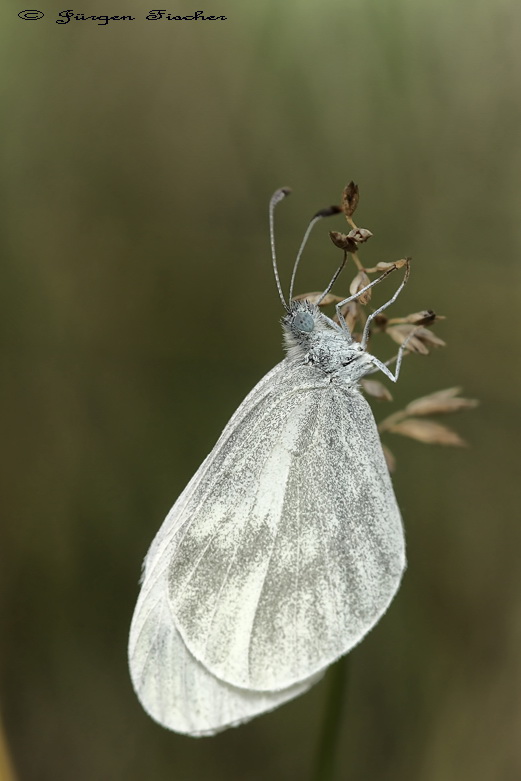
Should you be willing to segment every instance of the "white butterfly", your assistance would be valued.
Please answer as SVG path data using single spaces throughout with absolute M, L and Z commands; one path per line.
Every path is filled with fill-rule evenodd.
M 286 314 L 282 320 L 288 356 L 260 381 L 232 416 L 217 443 L 168 514 L 145 558 L 142 586 L 132 621 L 129 644 L 130 673 L 137 696 L 152 718 L 172 730 L 191 735 L 210 735 L 248 720 L 303 693 L 318 680 L 331 663 L 354 647 L 384 614 L 397 590 L 405 567 L 405 545 L 401 519 L 372 412 L 356 385 L 362 376 L 379 369 L 396 382 L 406 342 L 400 347 L 395 372 L 365 351 L 372 319 L 395 300 L 407 280 L 408 272 L 392 299 L 368 316 L 361 343 L 353 341 L 341 315 L 339 326 L 308 301 L 291 301 L 287 304 L 280 288 L 273 239 L 273 208 L 288 192 L 278 190 L 270 204 L 270 224 L 275 275 Z M 388 275 L 389 271 L 368 285 L 364 291 Z

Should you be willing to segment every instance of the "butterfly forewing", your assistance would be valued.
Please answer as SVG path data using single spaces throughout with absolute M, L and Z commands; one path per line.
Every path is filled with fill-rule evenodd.
M 168 575 L 175 534 L 186 518 L 185 506 L 193 494 L 200 492 L 199 483 L 205 481 L 208 473 L 208 465 L 216 454 L 217 446 L 201 466 L 177 501 L 154 539 L 145 559 L 141 590 L 132 621 L 129 643 L 129 663 L 134 688 L 144 708 L 156 721 L 176 731 L 192 735 L 211 735 L 230 726 L 239 724 L 273 708 L 303 693 L 320 678 L 319 674 L 281 691 L 254 692 L 232 686 L 212 675 L 188 651 L 174 623 L 171 602 L 168 595 Z M 226 443 L 228 436 L 245 416 L 251 415 L 251 411 L 269 395 L 268 388 L 284 368 L 280 363 L 259 383 L 234 415 L 220 438 L 220 444 Z
M 163 555 L 169 560 L 168 581 L 169 603 L 174 622 L 191 654 L 211 673 L 231 685 L 259 691 L 283 690 L 312 676 L 355 645 L 383 614 L 397 589 L 405 563 L 401 521 L 371 410 L 356 388 L 332 381 L 312 368 L 286 360 L 284 370 L 273 373 L 267 386 L 264 379 L 243 403 L 192 482 L 192 490 L 174 506 L 167 520 L 174 532 L 163 531 Z

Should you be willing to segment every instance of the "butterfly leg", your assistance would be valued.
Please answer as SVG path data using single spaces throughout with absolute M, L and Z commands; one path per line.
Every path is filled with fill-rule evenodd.
M 396 270 L 396 265 L 385 271 L 377 278 L 356 293 L 336 304 L 335 306 L 339 322 L 343 329 L 346 330 L 347 326 L 341 311 L 342 307 L 348 303 L 356 299 L 365 292 L 383 280 L 390 274 Z M 409 261 L 407 261 L 407 267 L 405 280 L 394 295 L 392 299 L 371 315 L 369 316 L 368 320 L 371 319 L 393 302 L 399 294 L 404 285 L 409 273 Z M 366 329 L 364 327 L 364 334 L 362 339 L 364 339 Z
M 384 304 L 369 315 L 366 321 L 361 341 L 361 347 L 365 350 L 368 342 L 370 326 L 374 318 L 395 302 L 408 280 L 410 273 L 410 260 L 407 259 L 406 264 L 406 268 L 403 280 L 402 282 L 392 297 Z M 397 373 L 398 371 L 398 362 L 397 364 Z
M 366 354 L 376 369 L 369 368 L 366 374 L 371 374 L 378 370 L 382 371 L 392 382 L 397 382 L 400 373 L 401 365 L 404 353 L 410 340 L 416 334 L 416 329 L 411 332 L 400 346 L 396 358 L 396 366 L 394 374 L 389 368 L 387 364 L 381 361 L 374 356 L 367 353 Z

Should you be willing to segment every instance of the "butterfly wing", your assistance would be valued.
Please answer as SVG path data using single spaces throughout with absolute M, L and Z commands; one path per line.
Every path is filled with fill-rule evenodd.
M 271 710 L 303 693 L 321 678 L 319 674 L 281 691 L 256 692 L 231 686 L 212 675 L 189 652 L 174 623 L 169 596 L 168 577 L 172 541 L 184 517 L 183 507 L 206 473 L 206 464 L 215 453 L 212 452 L 189 483 L 177 501 L 154 539 L 145 559 L 141 589 L 131 624 L 128 653 L 131 678 L 138 698 L 149 715 L 164 726 L 178 732 L 195 736 L 211 735 L 231 726 L 236 726 L 264 712 Z M 260 401 L 285 367 L 280 363 L 256 387 L 250 396 Z M 240 406 L 227 426 L 232 429 L 239 425 L 243 410 Z
M 230 726 L 236 726 L 301 694 L 318 680 L 319 675 L 285 690 L 277 692 L 256 692 L 237 688 L 216 679 L 190 654 L 174 624 L 169 602 L 167 581 L 168 561 L 164 559 L 144 581 L 132 622 L 129 645 L 130 671 L 136 694 L 149 715 L 164 726 L 181 733 L 197 736 L 212 735 Z
M 331 381 L 311 367 L 293 364 L 286 359 L 259 383 L 233 416 L 215 447 L 169 514 L 146 558 L 144 583 L 157 566 L 168 563 L 162 587 L 168 591 L 168 606 L 174 625 L 189 653 L 214 677 L 232 686 L 258 692 L 279 692 L 309 679 L 359 642 L 385 612 L 399 585 L 405 563 L 403 529 L 371 409 L 355 388 Z

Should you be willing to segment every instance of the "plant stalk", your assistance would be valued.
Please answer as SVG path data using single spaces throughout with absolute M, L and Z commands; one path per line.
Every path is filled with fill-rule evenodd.
M 324 718 L 316 756 L 314 772 L 312 776 L 312 781 L 333 781 L 335 774 L 338 745 L 342 723 L 342 715 L 346 698 L 348 675 L 349 656 L 344 656 L 330 669 L 328 677 L 328 688 Z

